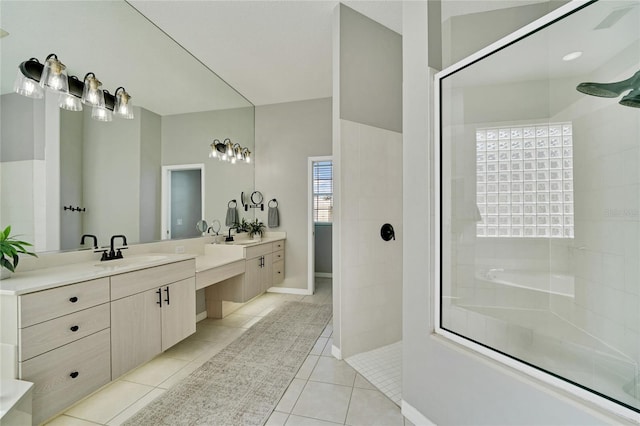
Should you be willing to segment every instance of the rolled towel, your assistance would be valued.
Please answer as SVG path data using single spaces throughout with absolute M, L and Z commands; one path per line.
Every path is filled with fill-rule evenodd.
M 228 227 L 233 226 L 235 222 L 236 224 L 238 221 L 238 215 L 236 207 L 232 207 L 228 207 L 227 213 L 226 216 L 225 225 Z
M 278 208 L 276 207 L 269 207 L 268 212 L 268 227 L 271 228 L 275 228 L 279 227 L 279 215 Z

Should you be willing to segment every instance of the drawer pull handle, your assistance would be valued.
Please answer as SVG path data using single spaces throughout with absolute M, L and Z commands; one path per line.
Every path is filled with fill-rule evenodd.
M 68 300 L 72 303 L 76 303 L 78 301 L 78 297 L 74 297 L 76 296 L 72 297 Z
M 158 289 L 156 292 L 157 295 L 158 293 L 158 301 L 156 302 L 161 308 L 162 306 L 162 300 L 161 289 Z
M 79 330 L 79 326 L 75 325 L 71 327 L 70 326 L 70 330 L 73 332 L 75 332 Z
M 166 297 L 165 302 L 168 304 L 166 305 L 170 305 L 170 296 L 169 287 L 166 287 L 165 291 L 166 293 Z
M 78 377 L 79 373 L 77 371 L 73 371 L 75 372 L 70 373 L 70 377 L 74 379 Z

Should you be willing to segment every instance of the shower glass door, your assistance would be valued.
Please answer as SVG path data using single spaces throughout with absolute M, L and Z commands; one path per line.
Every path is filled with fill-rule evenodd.
M 438 332 L 459 342 L 562 387 L 633 419 L 640 413 L 640 1 L 593 1 L 560 8 L 529 32 L 520 32 L 436 75 L 439 111 L 439 283 Z

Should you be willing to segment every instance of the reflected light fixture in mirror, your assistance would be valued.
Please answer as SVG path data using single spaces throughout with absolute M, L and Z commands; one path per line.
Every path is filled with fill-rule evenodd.
M 59 99 L 58 106 L 63 109 L 70 111 L 82 111 L 83 109 L 82 103 L 80 99 L 70 93 L 61 93 Z M 78 82 L 78 78 L 74 76 L 69 77 L 73 81 Z
M 251 152 L 247 147 L 243 147 L 237 143 L 233 144 L 229 138 L 227 138 L 222 142 L 218 139 L 214 139 L 210 146 L 209 158 L 216 158 L 220 161 L 229 162 L 235 165 L 238 160 L 247 164 L 251 162 Z

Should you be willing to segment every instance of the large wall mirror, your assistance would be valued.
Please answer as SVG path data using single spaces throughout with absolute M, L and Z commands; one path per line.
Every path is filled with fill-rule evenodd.
M 224 221 L 228 203 L 235 198 L 240 206 L 240 193 L 250 194 L 254 187 L 254 163 L 230 164 L 208 158 L 209 146 L 214 139 L 229 139 L 254 152 L 254 108 L 251 103 L 125 1 L 3 1 L 0 25 L 5 34 L 0 40 L 1 62 L 1 120 L 0 161 L 1 191 L 0 226 L 12 225 L 14 231 L 34 243 L 37 252 L 86 248 L 93 244 L 80 245 L 82 234 L 96 234 L 100 246 L 108 244 L 110 235 L 125 234 L 130 244 L 201 235 L 195 224 L 199 219 Z M 93 120 L 89 106 L 79 113 L 58 109 L 58 94 L 46 91 L 44 99 L 30 99 L 14 93 L 13 87 L 19 64 L 33 57 L 42 62 L 52 52 L 66 65 L 68 73 L 82 79 L 86 73 L 93 72 L 111 94 L 122 85 L 133 98 L 135 119 L 126 120 L 115 117 L 110 123 Z M 191 194 L 172 200 L 184 210 L 184 216 L 163 215 L 164 198 L 170 197 L 162 189 L 162 167 L 183 165 L 187 170 L 174 176 L 172 192 L 176 198 L 180 187 L 196 188 Z M 240 210 L 240 218 L 254 214 Z

